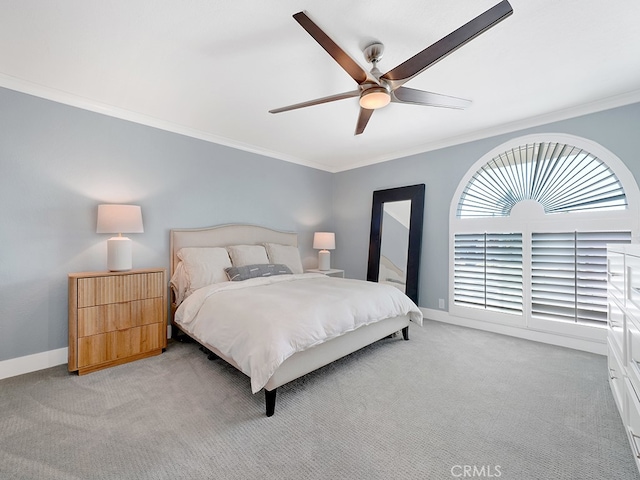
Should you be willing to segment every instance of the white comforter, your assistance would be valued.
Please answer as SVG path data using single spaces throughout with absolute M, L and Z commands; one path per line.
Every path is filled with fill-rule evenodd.
M 328 277 L 323 274 L 308 274 L 286 275 L 215 284 L 196 290 L 176 309 L 175 320 L 183 329 L 200 341 L 214 347 L 237 364 L 244 373 L 250 376 L 253 394 L 262 389 L 278 367 L 291 355 L 371 323 L 399 315 L 408 315 L 412 321 L 422 325 L 422 313 L 412 301 L 396 288 L 386 285 L 363 281 Z

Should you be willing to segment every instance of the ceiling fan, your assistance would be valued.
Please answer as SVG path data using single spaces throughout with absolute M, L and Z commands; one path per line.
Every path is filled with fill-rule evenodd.
M 513 13 L 512 7 L 507 0 L 501 2 L 394 68 L 383 74 L 378 70 L 377 65 L 383 54 L 384 46 L 378 42 L 368 45 L 363 52 L 366 60 L 374 66 L 368 73 L 340 47 L 302 11 L 292 16 L 359 85 L 355 90 L 271 110 L 270 113 L 278 113 L 359 96 L 360 111 L 354 135 L 362 134 L 375 109 L 382 108 L 391 102 L 429 106 L 463 109 L 470 104 L 470 100 L 404 87 L 402 85 L 463 45 Z

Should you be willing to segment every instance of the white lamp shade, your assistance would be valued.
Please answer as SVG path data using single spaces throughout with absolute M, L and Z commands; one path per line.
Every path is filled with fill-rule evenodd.
M 141 210 L 141 206 L 128 205 L 104 204 L 98 206 L 97 233 L 116 233 L 120 235 L 109 239 L 107 243 L 107 266 L 109 271 L 127 271 L 132 269 L 132 243 L 130 239 L 121 235 L 122 233 L 143 233 L 143 227 Z
M 314 237 L 313 248 L 323 250 L 331 250 L 335 249 L 335 234 L 332 232 L 315 232 Z
M 143 226 L 141 210 L 141 206 L 131 205 L 102 204 L 98 206 L 97 228 L 96 233 L 143 233 Z

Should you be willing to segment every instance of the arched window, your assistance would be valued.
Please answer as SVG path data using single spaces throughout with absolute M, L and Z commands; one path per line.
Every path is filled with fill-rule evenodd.
M 630 172 L 616 156 L 601 146 L 582 138 L 556 134 L 545 134 L 515 139 L 489 152 L 474 165 L 462 180 L 452 201 L 450 215 L 452 247 L 450 297 L 450 310 L 457 315 L 528 327 L 566 331 L 566 325 L 591 326 L 606 325 L 606 245 L 610 243 L 629 243 L 638 233 L 638 187 Z
M 457 214 L 458 218 L 477 217 L 509 216 L 512 208 L 518 203 L 524 200 L 532 200 L 541 204 L 546 214 L 563 212 L 623 209 L 627 206 L 626 197 L 620 182 L 614 173 L 602 160 L 585 150 L 572 145 L 553 142 L 537 142 L 529 144 L 521 145 L 501 153 L 482 166 L 471 178 L 460 197 Z

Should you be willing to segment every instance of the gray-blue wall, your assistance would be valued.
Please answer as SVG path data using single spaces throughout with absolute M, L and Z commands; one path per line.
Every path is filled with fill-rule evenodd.
M 142 206 L 145 233 L 128 235 L 134 242 L 134 268 L 169 266 L 169 229 L 188 228 L 236 222 L 259 224 L 278 229 L 298 232 L 302 253 L 309 266 L 316 266 L 316 252 L 311 249 L 313 231 L 332 230 L 331 174 L 321 171 L 167 132 L 75 108 L 0 88 L 0 360 L 67 347 L 67 276 L 68 272 L 106 270 L 106 241 L 111 235 L 95 234 L 98 203 L 134 203 Z
M 619 157 L 639 181 L 640 177 L 640 104 L 631 105 L 511 133 L 343 172 L 333 175 L 333 207 L 336 238 L 340 240 L 340 248 L 334 252 L 333 266 L 345 269 L 352 278 L 366 278 L 372 197 L 372 192 L 376 190 L 422 183 L 426 184 L 424 226 L 420 276 L 419 305 L 428 308 L 437 309 L 439 298 L 448 299 L 449 251 L 449 210 L 451 201 L 460 181 L 475 162 L 491 150 L 513 138 L 535 133 L 562 133 L 574 135 L 595 141 Z M 429 133 L 425 132 L 425 143 Z
M 439 298 L 448 298 L 448 218 L 450 201 L 463 175 L 483 154 L 511 138 L 535 132 L 564 132 L 597 141 L 622 159 L 638 180 L 640 173 L 638 150 L 640 127 L 640 103 L 625 107 L 344 172 L 332 174 L 116 119 L 0 88 L 0 361 L 67 346 L 67 273 L 106 269 L 106 235 L 95 234 L 96 211 L 98 203 L 132 203 L 142 205 L 145 233 L 130 235 L 134 243 L 134 267 L 168 266 L 169 230 L 235 222 L 246 222 L 299 232 L 301 249 L 306 265 L 313 266 L 317 253 L 310 248 L 314 230 L 336 231 L 337 248 L 332 254 L 332 266 L 345 269 L 349 278 L 366 278 L 372 192 L 381 188 L 426 183 L 425 227 L 423 237 L 420 306 L 436 309 Z

